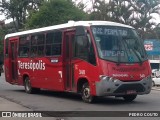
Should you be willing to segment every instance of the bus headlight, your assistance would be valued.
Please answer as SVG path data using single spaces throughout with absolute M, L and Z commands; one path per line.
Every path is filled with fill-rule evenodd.
M 99 76 L 100 80 L 105 80 L 111 82 L 117 82 L 118 80 L 118 79 L 111 77 L 103 75 L 101 75 Z
M 148 81 L 153 79 L 152 78 L 151 76 L 150 76 L 148 76 L 144 78 L 142 79 Z
M 99 76 L 100 80 L 109 80 L 110 77 L 103 75 L 101 75 Z

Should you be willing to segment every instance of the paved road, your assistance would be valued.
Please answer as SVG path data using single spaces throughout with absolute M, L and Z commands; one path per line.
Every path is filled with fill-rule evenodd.
M 138 96 L 136 100 L 135 101 L 131 103 L 127 103 L 122 100 L 124 99 L 119 98 L 109 97 L 103 98 L 99 98 L 95 104 L 91 104 L 83 103 L 80 96 L 75 94 L 67 93 L 56 92 L 46 91 L 41 91 L 41 93 L 37 94 L 26 94 L 24 90 L 24 87 L 11 85 L 5 82 L 4 80 L 4 76 L 0 77 L 0 97 L 4 98 L 10 101 L 20 104 L 20 105 L 32 110 L 37 111 L 160 111 L 160 91 L 153 90 L 149 95 Z M 74 117 L 76 118 L 65 118 L 64 120 L 69 119 L 74 120 L 76 120 L 87 119 L 82 117 L 78 118 Z M 86 120 L 94 120 L 101 119 L 105 120 L 107 119 L 102 117 L 100 118 L 90 118 L 90 117 Z M 145 119 L 143 118 L 130 118 L 130 119 L 134 120 L 135 119 Z M 147 118 L 148 120 L 152 119 L 156 119 L 158 120 L 158 118 Z M 121 119 L 124 120 L 129 118 L 117 118 L 117 119 Z M 115 118 L 112 117 L 111 119 L 115 119 Z

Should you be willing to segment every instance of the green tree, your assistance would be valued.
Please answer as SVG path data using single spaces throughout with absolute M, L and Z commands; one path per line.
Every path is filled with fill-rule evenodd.
M 0 54 L 4 53 L 3 52 L 3 42 L 6 32 L 6 31 L 5 27 L 0 27 Z
M 111 20 L 110 10 L 111 8 L 110 4 L 107 2 L 99 0 L 95 0 L 95 1 L 92 0 L 92 2 L 93 6 L 92 4 L 93 8 L 92 13 L 90 15 L 90 19 L 93 20 L 108 20 L 106 21 Z
M 20 31 L 18 30 L 23 28 L 26 21 L 26 19 L 29 15 L 30 11 L 37 11 L 39 7 L 42 3 L 45 0 L 1 0 L 0 3 L 0 13 L 3 13 L 5 15 L 6 19 L 8 19 L 12 18 L 13 20 L 14 26 L 16 31 Z
M 153 17 L 152 14 L 155 13 L 160 14 L 160 1 L 158 0 L 133 0 L 129 3 L 131 3 L 133 8 L 134 8 L 134 12 L 135 11 L 133 15 L 134 15 L 133 24 L 134 27 L 139 30 L 140 33 L 144 39 L 147 38 L 147 34 L 151 34 L 153 31 L 153 26 L 152 28 L 153 24 L 155 26 L 156 24 L 150 20 L 154 18 Z
M 103 20 L 107 20 L 111 21 L 118 22 L 126 24 L 131 24 L 132 14 L 133 10 L 132 5 L 127 1 L 129 0 L 112 0 L 106 1 L 96 0 L 94 1 L 92 0 L 93 8 L 90 19 Z
M 34 28 L 47 26 L 59 24 L 68 22 L 69 20 L 73 20 L 77 21 L 78 20 L 82 20 L 86 19 L 86 13 L 78 8 L 74 4 L 71 0 L 49 0 L 44 3 L 43 6 L 40 7 L 38 12 L 31 14 L 28 19 L 26 25 L 27 28 Z
M 110 10 L 112 18 L 111 19 L 112 21 L 119 22 L 125 24 L 132 25 L 132 18 L 133 18 L 132 14 L 134 10 L 132 7 L 132 3 L 131 5 L 128 1 L 130 0 L 110 0 L 111 9 Z
M 154 34 L 150 35 L 155 38 L 160 39 L 160 22 L 154 29 Z

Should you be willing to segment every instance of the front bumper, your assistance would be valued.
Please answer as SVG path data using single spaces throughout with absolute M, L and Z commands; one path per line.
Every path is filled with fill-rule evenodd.
M 114 96 L 123 95 L 127 95 L 127 91 L 135 91 L 137 92 L 133 94 L 140 94 L 138 95 L 146 94 L 150 93 L 151 89 L 152 83 L 151 77 L 148 78 L 150 79 L 145 78 L 139 81 L 125 82 L 119 80 L 113 81 L 105 80 L 105 79 L 98 82 L 96 82 L 96 96 Z

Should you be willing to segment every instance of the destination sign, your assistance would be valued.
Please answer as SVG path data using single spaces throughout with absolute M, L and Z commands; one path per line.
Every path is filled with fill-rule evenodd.
M 103 35 L 110 35 L 123 36 L 127 36 L 128 33 L 127 30 L 121 29 L 113 29 L 102 27 L 95 27 L 93 28 L 93 32 L 94 34 Z

